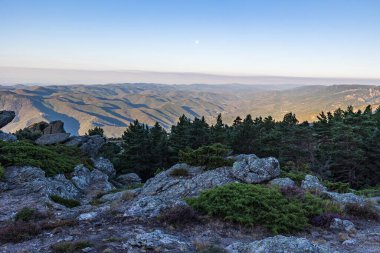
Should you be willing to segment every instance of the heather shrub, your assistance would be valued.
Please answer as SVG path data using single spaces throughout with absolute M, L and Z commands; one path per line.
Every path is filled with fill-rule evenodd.
M 69 173 L 73 171 L 74 167 L 78 164 L 83 164 L 90 167 L 92 164 L 88 157 L 83 154 L 80 149 L 63 145 L 45 146 L 39 146 L 28 142 L 22 141 L 12 143 L 0 141 L 0 163 L 5 166 L 33 166 L 41 168 L 45 171 L 47 176 L 53 176 L 62 173 Z
M 4 243 L 13 242 L 19 242 L 24 240 L 29 239 L 41 233 L 41 229 L 40 225 L 35 223 L 26 222 L 19 220 L 21 221 L 15 221 L 0 227 L 0 242 Z
M 380 219 L 380 215 L 374 207 L 368 204 L 363 206 L 356 204 L 350 203 L 352 204 L 347 204 L 345 207 L 345 212 L 349 215 L 364 219 L 378 220 Z
M 39 220 L 47 217 L 46 216 L 46 215 L 34 209 L 27 207 L 23 207 L 15 216 L 15 221 L 23 221 L 25 222 L 34 220 Z
M 231 151 L 225 146 L 221 144 L 212 144 L 214 145 L 204 146 L 194 150 L 190 148 L 187 148 L 183 150 L 179 151 L 179 160 L 180 162 L 195 166 L 204 166 L 208 169 L 212 169 L 225 166 L 232 166 L 233 160 L 225 158 Z
M 182 168 L 179 168 L 172 170 L 170 173 L 171 176 L 176 177 L 185 177 L 189 176 L 189 174 L 187 170 Z
M 322 213 L 322 214 L 312 217 L 310 221 L 312 225 L 319 227 L 328 228 L 333 220 L 333 219 L 337 218 L 341 219 L 345 219 L 347 218 L 343 218 L 340 214 L 334 213 Z
M 87 241 L 78 241 L 76 242 L 62 242 L 55 244 L 51 246 L 51 249 L 53 253 L 70 253 L 79 251 L 85 248 L 90 247 L 93 245 Z
M 49 197 L 51 198 L 51 200 L 57 203 L 65 206 L 69 208 L 72 208 L 80 205 L 80 202 L 74 199 L 66 199 L 61 197 L 57 195 L 53 195 Z
M 261 225 L 269 229 L 274 233 L 286 233 L 305 229 L 310 225 L 309 220 L 312 217 L 327 211 L 336 211 L 333 207 L 329 205 L 329 201 L 321 199 L 307 192 L 302 198 L 288 198 L 281 194 L 280 190 L 275 187 L 268 187 L 261 185 L 242 184 L 238 183 L 233 183 L 202 192 L 198 198 L 193 198 L 187 199 L 188 203 L 197 210 L 211 216 L 221 217 L 225 220 L 230 221 L 249 226 Z
M 159 217 L 159 219 L 161 222 L 176 226 L 180 226 L 189 224 L 200 221 L 199 220 L 199 215 L 191 206 L 183 205 L 176 205 L 164 211 Z

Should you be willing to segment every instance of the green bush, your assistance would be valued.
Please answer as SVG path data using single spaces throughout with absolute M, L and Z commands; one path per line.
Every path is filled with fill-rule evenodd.
M 233 160 L 224 158 L 231 152 L 226 146 L 219 144 L 214 144 L 207 146 L 203 146 L 195 150 L 188 148 L 179 152 L 179 161 L 190 165 L 197 166 L 206 166 L 206 169 L 212 169 L 225 166 L 232 166 Z
M 96 127 L 92 129 L 89 129 L 87 135 L 91 136 L 95 135 L 99 135 L 103 137 L 104 135 L 104 130 L 100 127 Z
M 0 141 L 0 163 L 6 166 L 33 166 L 41 168 L 45 171 L 47 176 L 53 176 L 62 173 L 69 173 L 73 171 L 74 167 L 78 164 L 83 164 L 91 168 L 91 160 L 82 153 L 80 149 L 63 145 L 45 146 L 39 146 L 28 142 L 22 141 L 12 143 Z
M 61 197 L 57 195 L 54 195 L 50 196 L 51 200 L 57 203 L 65 206 L 69 208 L 72 208 L 80 205 L 80 202 L 76 200 L 72 199 L 66 199 Z
M 27 140 L 34 141 L 40 137 L 42 136 L 42 132 L 38 131 L 33 131 L 27 128 L 22 129 L 18 130 L 15 132 L 15 136 L 16 136 L 18 140 Z
M 37 213 L 35 209 L 30 209 L 32 208 L 24 207 L 26 208 L 22 208 L 15 216 L 15 220 L 18 221 L 30 221 L 34 219 Z
M 76 242 L 62 242 L 55 244 L 51 246 L 52 252 L 57 253 L 68 253 L 77 252 L 85 248 L 90 247 L 93 245 L 87 241 L 78 241 Z
M 233 183 L 202 192 L 198 198 L 187 199 L 188 204 L 200 211 L 209 215 L 223 218 L 225 220 L 239 223 L 247 226 L 261 225 L 269 229 L 274 233 L 284 233 L 306 229 L 310 225 L 309 220 L 313 217 L 327 211 L 337 211 L 328 205 L 330 202 L 319 198 L 307 193 L 301 198 L 288 198 L 282 195 L 278 188 L 259 185 Z
M 282 170 L 281 173 L 280 177 L 287 177 L 291 179 L 296 182 L 297 185 L 300 186 L 302 182 L 302 180 L 304 180 L 307 173 L 299 171 L 286 171 Z
M 358 190 L 354 191 L 355 194 L 367 197 L 375 197 L 380 196 L 380 185 L 372 187 L 366 188 L 365 188 Z
M 0 180 L 4 177 L 5 171 L 4 167 L 3 166 L 2 167 L 0 163 Z
M 332 191 L 340 193 L 346 193 L 351 192 L 350 185 L 351 184 L 340 182 L 333 182 L 326 180 L 322 183 L 327 187 L 329 191 Z

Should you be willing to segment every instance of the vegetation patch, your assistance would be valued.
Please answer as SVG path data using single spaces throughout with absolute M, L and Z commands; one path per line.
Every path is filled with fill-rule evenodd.
M 50 196 L 51 200 L 57 203 L 65 206 L 69 208 L 71 208 L 76 207 L 80 205 L 80 202 L 74 199 L 66 199 L 61 197 L 57 195 L 54 195 Z
M 226 250 L 220 246 L 212 244 L 206 243 L 198 243 L 200 244 L 196 244 L 196 253 L 227 253 L 227 250 Z
M 260 185 L 256 185 L 233 183 L 202 192 L 198 198 L 187 199 L 188 203 L 197 210 L 209 215 L 219 217 L 226 220 L 249 226 L 261 225 L 267 228 L 276 234 L 281 233 L 286 233 L 306 229 L 310 224 L 310 218 L 321 214 L 324 212 L 330 212 L 338 211 L 335 206 L 330 205 L 330 201 L 323 200 L 307 192 L 302 198 L 286 198 L 277 188 Z
M 335 213 L 323 213 L 320 215 L 318 215 L 312 218 L 311 220 L 311 224 L 318 227 L 329 228 L 330 225 L 333 220 L 333 219 L 337 218 L 342 219 L 348 219 L 343 217 L 342 216 L 342 215 Z
M 172 170 L 170 173 L 171 176 L 176 177 L 188 177 L 189 175 L 188 171 L 185 169 L 181 168 L 177 168 L 177 169 Z
M 225 159 L 231 152 L 227 147 L 221 144 L 212 144 L 214 145 L 204 146 L 194 150 L 190 148 L 188 148 L 179 152 L 179 160 L 180 162 L 195 166 L 204 166 L 208 169 L 212 169 L 225 166 L 232 166 L 234 160 L 230 159 Z
M 74 252 L 79 251 L 85 248 L 90 247 L 93 245 L 87 241 L 78 241 L 76 242 L 63 242 L 55 244 L 51 246 L 52 252 L 57 253 L 70 253 Z
M 366 205 L 362 206 L 357 204 L 352 204 L 354 203 L 350 204 L 347 204 L 345 207 L 345 212 L 349 215 L 364 219 L 379 220 L 380 220 L 380 215 L 374 207 L 370 205 Z
M 5 166 L 31 166 L 38 167 L 44 170 L 47 176 L 53 176 L 62 173 L 68 173 L 72 172 L 75 166 L 79 164 L 83 164 L 91 168 L 92 167 L 92 163 L 89 158 L 82 153 L 80 149 L 63 145 L 45 146 L 40 146 L 24 141 L 14 142 L 12 143 L 0 141 L 0 163 Z
M 199 213 L 190 206 L 184 205 L 177 205 L 172 207 L 164 212 L 158 217 L 161 222 L 176 226 L 180 226 L 187 225 L 192 223 L 199 222 Z
M 332 191 L 340 193 L 346 193 L 351 192 L 350 185 L 348 183 L 338 182 L 333 182 L 326 180 L 324 182 L 323 180 L 323 185 L 324 185 L 329 189 L 327 190 Z
M 5 171 L 4 167 L 0 164 L 0 180 L 4 177 L 5 173 Z
M 37 211 L 37 210 L 27 207 L 23 207 L 15 216 L 15 221 L 24 221 L 24 222 L 40 220 L 47 217 L 46 216 L 46 215 Z

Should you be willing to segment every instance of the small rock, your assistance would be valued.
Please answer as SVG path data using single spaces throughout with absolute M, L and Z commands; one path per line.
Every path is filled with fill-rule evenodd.
M 124 186 L 130 186 L 135 185 L 141 183 L 142 180 L 141 179 L 136 173 L 129 173 L 127 174 L 123 174 L 117 177 L 116 180 L 118 182 Z
M 352 193 L 344 193 L 330 192 L 326 191 L 323 193 L 325 197 L 329 198 L 335 202 L 336 202 L 344 206 L 344 205 L 351 204 L 356 204 L 360 206 L 364 206 L 366 204 L 366 200 L 362 197 L 359 196 Z
M 1 132 L 0 133 L 0 140 L 8 142 L 13 142 L 17 141 L 17 137 L 15 135 L 7 133 Z
M 357 242 L 357 240 L 353 239 L 347 239 L 349 240 L 345 240 L 342 244 L 342 245 L 349 246 L 355 245 Z
M 318 178 L 314 176 L 310 175 L 306 175 L 304 180 L 302 181 L 301 188 L 308 190 L 318 191 L 319 192 L 323 192 L 327 190 L 327 188 L 321 184 Z
M 288 178 L 278 178 L 271 180 L 269 183 L 269 184 L 278 186 L 284 188 L 291 187 L 295 187 L 296 185 L 294 181 L 292 179 Z
M 342 233 L 342 232 L 338 234 L 338 237 L 340 241 L 343 241 L 351 239 L 350 238 L 348 234 L 346 233 Z
M 343 220 L 338 218 L 334 218 L 330 225 L 331 230 L 332 229 L 339 230 L 343 230 L 347 232 L 351 232 L 351 231 L 355 230 L 355 226 L 351 221 L 347 220 Z
M 56 133 L 54 134 L 47 134 L 43 135 L 36 140 L 35 143 L 39 145 L 50 145 L 62 143 L 69 139 L 70 135 L 69 133 Z
M 85 247 L 87 248 L 83 248 L 81 251 L 86 253 L 89 252 L 90 252 L 94 249 L 90 247 Z
M 89 220 L 94 219 L 97 215 L 97 213 L 95 212 L 91 212 L 87 213 L 84 213 L 79 215 L 78 220 L 81 221 Z
M 113 165 L 108 159 L 101 157 L 100 157 L 96 159 L 93 159 L 94 167 L 97 169 L 110 177 L 114 177 L 116 174 L 116 172 Z

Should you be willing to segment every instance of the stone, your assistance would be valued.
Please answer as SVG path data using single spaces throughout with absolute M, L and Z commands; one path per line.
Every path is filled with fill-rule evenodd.
M 88 213 L 84 213 L 79 215 L 78 220 L 81 221 L 91 220 L 97 217 L 98 213 L 96 212 L 90 212 Z
M 93 159 L 93 163 L 95 168 L 107 175 L 111 178 L 115 176 L 116 174 L 116 170 L 115 170 L 113 165 L 108 159 L 101 157 L 100 157 L 96 159 Z
M 332 200 L 333 201 L 338 203 L 344 206 L 348 204 L 356 204 L 360 206 L 364 206 L 366 204 L 366 200 L 362 197 L 354 194 L 352 193 L 344 193 L 330 192 L 326 191 L 322 194 L 326 197 Z
M 271 180 L 269 183 L 269 184 L 281 187 L 281 188 L 294 187 L 296 186 L 295 182 L 292 179 L 288 178 L 278 178 Z
M 54 134 L 47 134 L 43 135 L 36 140 L 35 143 L 39 145 L 50 145 L 62 143 L 69 139 L 70 135 L 69 133 L 56 133 Z
M 191 244 L 183 240 L 177 236 L 175 236 L 163 233 L 161 230 L 155 230 L 152 232 L 143 232 L 136 235 L 135 238 L 129 240 L 124 246 L 126 248 L 136 248 L 148 250 L 152 250 L 155 252 L 192 252 L 192 248 Z
M 232 170 L 232 175 L 237 179 L 245 183 L 260 183 L 268 181 L 277 177 L 280 175 L 280 165 L 277 159 L 273 157 L 263 158 L 258 158 L 254 155 L 248 155 L 241 157 L 238 160 L 234 162 Z
M 349 232 L 351 232 L 355 230 L 355 226 L 351 221 L 347 220 L 343 220 L 338 218 L 334 218 L 331 223 L 330 225 L 330 229 L 339 230 Z
M 80 149 L 84 152 L 92 157 L 95 157 L 98 153 L 100 149 L 105 143 L 105 138 L 99 135 L 95 135 L 91 136 L 88 136 L 88 138 L 81 146 L 80 144 Z
M 6 111 L 2 110 L 4 111 L 0 111 L 0 128 L 2 128 L 8 124 L 14 119 L 16 115 L 14 111 Z
M 323 192 L 327 190 L 327 188 L 321 184 L 318 178 L 312 175 L 306 175 L 304 180 L 303 180 L 301 184 L 301 188 L 305 189 L 306 190 L 310 190 L 319 192 Z
M 128 174 L 123 174 L 117 177 L 116 180 L 119 183 L 123 186 L 127 186 L 126 187 L 135 185 L 141 183 L 142 180 L 141 179 L 136 173 L 126 173 Z
M 17 137 L 15 135 L 7 133 L 1 132 L 0 133 L 0 140 L 8 142 L 13 142 L 17 141 Z
M 345 240 L 342 244 L 342 245 L 347 246 L 352 246 L 356 244 L 357 242 L 357 240 L 355 239 L 347 239 L 349 240 Z
M 332 251 L 321 247 L 315 244 L 304 238 L 295 237 L 291 236 L 289 237 L 278 235 L 279 236 L 270 237 L 260 240 L 249 243 L 244 243 L 238 242 L 230 245 L 226 248 L 227 252 L 232 253 L 327 253 Z

